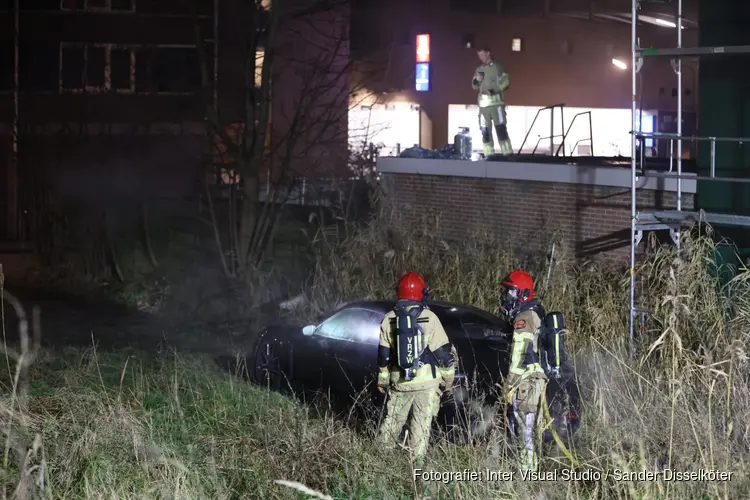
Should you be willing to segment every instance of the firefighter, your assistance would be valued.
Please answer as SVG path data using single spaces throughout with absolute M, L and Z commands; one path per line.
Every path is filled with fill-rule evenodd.
M 494 144 L 492 132 L 493 126 L 499 141 L 500 155 L 512 155 L 512 148 L 507 129 L 506 113 L 504 99 L 504 93 L 509 87 L 509 75 L 504 71 L 503 66 L 493 60 L 489 49 L 483 46 L 477 51 L 481 64 L 476 70 L 472 82 L 473 89 L 478 90 L 479 124 L 482 135 L 484 157 L 494 154 Z
M 438 414 L 442 392 L 451 393 L 455 375 L 454 350 L 438 317 L 427 308 L 429 290 L 422 277 L 410 271 L 402 276 L 398 285 L 398 299 L 393 310 L 387 313 L 381 324 L 378 357 L 379 371 L 377 385 L 381 393 L 388 392 L 385 420 L 380 429 L 380 439 L 386 446 L 398 443 L 399 436 L 411 410 L 412 418 L 409 427 L 409 439 L 408 446 L 414 459 L 419 462 L 424 456 L 429 440 L 432 422 Z
M 548 378 L 544 370 L 542 356 L 545 314 L 542 305 L 534 296 L 534 283 L 532 277 L 525 271 L 517 270 L 510 273 L 501 283 L 500 311 L 513 324 L 513 335 L 509 373 L 504 388 L 505 402 L 509 407 L 512 434 L 523 436 L 523 446 L 520 453 L 520 467 L 525 470 L 536 471 L 538 466 L 538 455 L 536 447 L 540 444 L 544 398 Z

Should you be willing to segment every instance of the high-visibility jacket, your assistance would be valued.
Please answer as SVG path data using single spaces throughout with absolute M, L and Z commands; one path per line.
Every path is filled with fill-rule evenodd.
M 430 309 L 424 308 L 418 317 L 418 322 L 424 337 L 418 343 L 424 347 L 424 352 L 420 355 L 420 359 L 423 363 L 418 370 L 416 376 L 410 380 L 405 380 L 397 359 L 396 320 L 396 311 L 389 311 L 381 323 L 378 356 L 379 373 L 378 378 L 378 384 L 382 386 L 388 385 L 396 391 L 406 391 L 423 390 L 437 388 L 442 385 L 449 389 L 452 385 L 455 374 L 454 356 L 451 343 L 438 317 Z M 406 306 L 407 311 L 421 306 L 417 303 L 412 303 Z
M 480 108 L 493 106 L 504 105 L 504 92 L 509 86 L 509 76 L 504 70 L 502 65 L 490 60 L 487 64 L 483 64 L 478 67 L 472 82 L 472 87 L 479 91 L 478 96 L 478 104 Z M 476 73 L 483 73 L 483 78 L 481 82 L 477 80 Z

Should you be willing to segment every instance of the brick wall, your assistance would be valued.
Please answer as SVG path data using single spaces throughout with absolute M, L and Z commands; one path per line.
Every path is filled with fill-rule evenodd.
M 387 193 L 386 200 L 400 209 L 407 216 L 416 214 L 415 208 L 432 215 L 440 215 L 440 236 L 453 240 L 468 237 L 474 230 L 485 229 L 501 236 L 507 235 L 513 243 L 538 241 L 538 231 L 542 228 L 559 229 L 566 247 L 574 250 L 578 259 L 606 259 L 627 263 L 630 253 L 630 238 L 631 190 L 625 188 L 575 184 L 416 174 L 382 173 L 383 184 Z M 639 211 L 658 210 L 674 210 L 676 206 L 676 192 L 638 190 L 637 206 Z M 693 210 L 693 198 L 692 194 L 683 194 L 683 210 Z

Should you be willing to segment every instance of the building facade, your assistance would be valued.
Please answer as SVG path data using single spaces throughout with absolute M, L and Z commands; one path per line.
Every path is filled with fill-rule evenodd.
M 2 240 L 29 240 L 37 225 L 33 218 L 47 190 L 81 203 L 157 195 L 181 196 L 189 192 L 192 179 L 179 173 L 198 168 L 205 145 L 204 107 L 201 96 L 200 62 L 196 49 L 196 21 L 202 33 L 211 33 L 212 20 L 211 3 L 200 5 L 196 16 L 181 2 L 118 0 L 35 0 L 21 3 L 17 14 L 11 1 L 0 5 L 0 56 L 3 78 L 0 84 L 0 120 L 4 128 L 2 163 L 4 191 Z M 16 19 L 18 23 L 18 65 L 14 65 Z M 18 133 L 15 145 L 13 128 L 16 105 Z M 18 76 L 18 94 L 15 90 L 14 75 Z M 17 157 L 11 154 L 17 146 Z
M 509 72 L 511 84 L 506 96 L 510 134 L 515 150 L 519 149 L 527 131 L 529 135 L 523 151 L 529 153 L 539 138 L 555 134 L 554 147 L 560 147 L 560 136 L 570 128 L 571 135 L 566 141 L 567 150 L 584 155 L 592 153 L 597 156 L 630 155 L 631 59 L 630 0 L 611 0 L 592 3 L 573 0 L 544 1 L 486 0 L 435 0 L 426 8 L 423 2 L 389 2 L 385 0 L 374 4 L 362 17 L 368 19 L 370 28 L 364 27 L 356 46 L 374 43 L 380 47 L 379 56 L 362 65 L 364 71 L 386 67 L 376 89 L 379 107 L 409 110 L 411 117 L 394 121 L 409 122 L 412 131 L 397 130 L 390 139 L 409 137 L 405 147 L 418 143 L 424 147 L 440 148 L 451 141 L 460 127 L 470 127 L 475 143 L 479 142 L 475 91 L 471 87 L 472 76 L 479 63 L 475 50 L 480 45 L 489 45 L 495 58 Z M 642 87 L 640 107 L 644 112 L 643 131 L 667 131 L 674 127 L 674 114 L 677 104 L 677 77 L 668 59 L 647 59 L 639 74 L 638 83 Z M 676 2 L 643 2 L 639 34 L 641 47 L 668 47 L 677 45 L 675 24 Z M 697 65 L 686 59 L 683 65 L 683 87 L 684 130 L 694 129 L 697 89 Z M 429 35 L 429 82 L 427 91 L 415 90 L 416 59 L 415 42 L 418 34 Z M 697 45 L 696 2 L 685 2 L 683 46 Z M 539 109 L 564 103 L 564 127 L 558 109 L 543 111 L 530 131 Z M 593 136 L 590 142 L 587 116 L 580 116 L 571 127 L 574 115 L 592 111 Z M 549 152 L 550 142 L 541 138 L 537 152 Z
M 245 2 L 202 0 L 30 0 L 20 2 L 20 11 L 14 11 L 14 0 L 1 0 L 0 7 L 0 125 L 2 129 L 0 155 L 4 203 L 0 203 L 0 240 L 30 240 L 37 224 L 30 214 L 39 209 L 43 188 L 75 201 L 108 204 L 121 200 L 188 197 L 202 191 L 200 183 L 205 162 L 227 162 L 226 174 L 232 171 L 231 161 L 221 156 L 207 124 L 214 121 L 224 137 L 238 141 L 238 131 L 263 119 L 250 110 L 261 108 L 260 88 L 271 1 L 260 2 L 263 12 Z M 271 72 L 264 166 L 266 170 L 282 164 L 302 170 L 315 159 L 328 175 L 345 160 L 348 93 L 348 10 L 321 9 L 322 0 L 302 0 L 291 15 L 283 19 L 276 43 Z M 234 175 L 217 175 L 216 182 L 237 182 Z M 311 143 L 326 144 L 325 151 L 312 151 Z

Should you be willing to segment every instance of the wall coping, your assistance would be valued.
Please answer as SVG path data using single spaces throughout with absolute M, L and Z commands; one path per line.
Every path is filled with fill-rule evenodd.
M 382 157 L 377 159 L 377 168 L 379 172 L 384 173 L 466 177 L 556 183 L 578 184 L 613 187 L 631 189 L 631 168 L 605 166 L 573 165 L 562 163 L 543 163 L 503 161 L 482 161 L 388 157 Z M 638 189 L 677 192 L 677 178 L 635 178 Z M 682 193 L 687 194 L 695 194 L 697 190 L 697 180 L 682 178 Z M 695 174 L 683 173 L 684 176 L 695 177 Z

